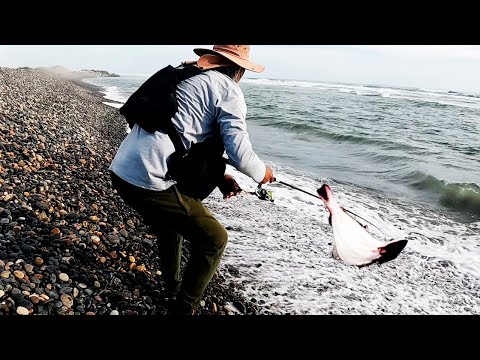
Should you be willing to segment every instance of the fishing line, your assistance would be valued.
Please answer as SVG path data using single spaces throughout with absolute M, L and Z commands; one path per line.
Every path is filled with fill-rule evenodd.
M 309 195 L 321 200 L 319 196 L 304 190 L 300 188 L 293 185 L 287 183 L 283 181 L 279 181 L 277 180 L 276 182 L 302 192 Z M 383 230 L 382 231 L 379 227 L 367 220 L 355 213 L 342 207 L 342 209 L 346 212 L 359 218 L 371 225 L 380 231 L 384 236 L 385 240 L 387 239 L 386 235 Z M 359 224 L 363 226 L 364 225 L 360 223 L 356 220 Z

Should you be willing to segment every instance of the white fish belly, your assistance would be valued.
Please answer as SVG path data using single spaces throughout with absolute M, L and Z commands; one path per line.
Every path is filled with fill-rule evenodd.
M 372 237 L 360 224 L 342 210 L 332 213 L 332 224 L 335 247 L 339 258 L 351 265 L 366 265 L 379 258 L 380 256 L 378 248 L 385 245 L 385 243 Z

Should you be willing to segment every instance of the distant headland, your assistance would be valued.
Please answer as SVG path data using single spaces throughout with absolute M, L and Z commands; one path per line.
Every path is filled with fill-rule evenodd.
M 59 65 L 49 67 L 39 67 L 35 69 L 51 75 L 65 79 L 70 80 L 80 80 L 85 78 L 102 77 L 120 77 L 120 75 L 103 70 L 91 69 L 83 69 L 80 71 L 75 71 L 71 70 Z
M 82 69 L 81 72 L 90 73 L 96 74 L 101 77 L 120 77 L 120 75 L 103 70 L 89 69 Z

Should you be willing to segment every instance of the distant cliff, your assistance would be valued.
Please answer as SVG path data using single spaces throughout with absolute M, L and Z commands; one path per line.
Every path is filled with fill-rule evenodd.
M 120 77 L 120 75 L 103 70 L 89 69 L 83 69 L 80 71 L 96 74 L 97 76 L 104 77 Z
M 73 71 L 62 66 L 57 65 L 50 67 L 41 67 L 35 68 L 42 72 L 50 74 L 64 79 L 73 80 L 80 80 L 85 78 L 104 77 L 120 77 L 120 75 L 103 70 L 86 69 L 79 71 Z

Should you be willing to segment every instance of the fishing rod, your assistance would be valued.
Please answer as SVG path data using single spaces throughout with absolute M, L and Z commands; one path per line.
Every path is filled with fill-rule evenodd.
M 322 199 L 318 196 L 314 194 L 300 188 L 296 186 L 290 184 L 283 181 L 277 180 L 274 181 L 277 182 L 281 184 L 289 187 L 302 192 L 309 195 L 321 200 Z M 342 207 L 342 209 L 346 212 L 351 214 L 361 219 L 369 224 L 373 226 L 377 229 L 383 234 L 385 239 L 386 239 L 386 235 L 379 227 L 355 213 Z
M 294 189 L 302 192 L 309 195 L 314 197 L 318 199 L 320 199 L 319 196 L 318 196 L 314 194 L 304 190 L 295 186 L 282 181 L 276 181 L 279 183 L 285 185 Z

